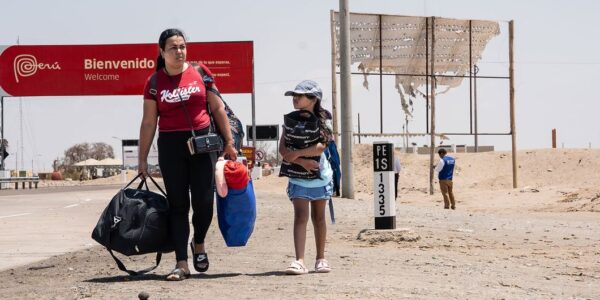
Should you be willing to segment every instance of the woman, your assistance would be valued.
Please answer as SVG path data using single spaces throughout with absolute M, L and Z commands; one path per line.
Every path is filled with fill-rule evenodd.
M 315 81 L 305 80 L 298 84 L 293 91 L 286 92 L 285 96 L 292 96 L 294 109 L 301 111 L 309 111 L 318 117 L 320 137 L 313 146 L 301 149 L 291 149 L 286 146 L 286 140 L 294 139 L 291 137 L 286 138 L 287 131 L 285 129 L 281 138 L 279 150 L 284 160 L 291 163 L 299 165 L 307 171 L 319 172 L 319 176 L 313 179 L 301 178 L 294 178 L 290 175 L 287 191 L 288 196 L 292 202 L 294 210 L 294 222 L 293 235 L 296 258 L 285 271 L 286 274 L 299 275 L 309 273 L 304 261 L 306 238 L 306 229 L 309 217 L 312 219 L 314 229 L 316 249 L 315 273 L 327 273 L 332 270 L 325 258 L 326 229 L 325 210 L 327 201 L 331 199 L 333 188 L 333 172 L 328 161 L 323 153 L 327 144 L 332 138 L 332 133 L 326 124 L 326 112 L 321 107 L 322 91 Z M 307 157 L 318 157 L 317 161 Z
M 176 260 L 176 267 L 165 279 L 170 280 L 182 280 L 190 276 L 190 272 L 187 261 L 187 243 L 189 236 L 189 219 L 190 199 L 193 210 L 192 222 L 194 229 L 194 236 L 190 244 L 194 259 L 193 266 L 197 272 L 207 272 L 209 265 L 204 240 L 213 216 L 214 182 L 214 167 L 216 160 L 216 153 L 191 155 L 186 142 L 191 136 L 191 128 L 198 136 L 209 132 L 210 119 L 207 110 L 207 104 L 225 142 L 223 154 L 235 161 L 236 156 L 228 120 L 221 100 L 213 92 L 208 93 L 200 74 L 192 65 L 186 62 L 186 42 L 183 32 L 177 29 L 167 29 L 161 33 L 159 40 L 159 53 L 156 64 L 155 84 L 150 83 L 152 76 L 147 80 L 144 90 L 143 117 L 141 124 L 139 142 L 139 172 L 147 176 L 147 157 L 158 124 L 159 134 L 158 139 L 159 163 L 165 185 L 171 213 L 170 232 L 175 246 Z M 208 75 L 212 75 L 206 66 L 200 65 Z M 213 82 L 212 87 L 216 89 Z

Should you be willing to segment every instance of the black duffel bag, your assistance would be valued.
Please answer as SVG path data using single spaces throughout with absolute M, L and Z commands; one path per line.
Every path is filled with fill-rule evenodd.
M 174 246 L 168 231 L 169 226 L 169 205 L 166 198 L 166 194 L 153 178 L 148 177 L 160 191 L 162 195 L 149 190 L 148 186 L 144 177 L 140 174 L 119 191 L 112 199 L 102 214 L 92 233 L 92 238 L 102 245 L 106 247 L 120 269 L 132 275 L 138 275 L 146 273 L 156 268 L 159 264 L 163 252 L 169 252 L 174 250 Z M 139 271 L 128 270 L 120 260 L 113 254 L 112 250 L 128 256 L 152 253 L 157 253 L 155 266 Z M 136 189 L 127 188 L 141 176 L 142 180 Z

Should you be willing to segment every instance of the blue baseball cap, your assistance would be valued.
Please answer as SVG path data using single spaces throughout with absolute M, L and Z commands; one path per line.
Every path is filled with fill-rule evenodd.
M 293 89 L 295 90 L 285 92 L 284 96 L 292 96 L 295 94 L 302 94 L 316 97 L 320 100 L 322 100 L 322 91 L 318 84 L 315 82 L 311 80 L 305 80 L 301 82 Z

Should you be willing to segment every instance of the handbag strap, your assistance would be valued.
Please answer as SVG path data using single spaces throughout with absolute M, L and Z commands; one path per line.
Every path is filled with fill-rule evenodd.
M 182 98 L 181 93 L 178 92 L 179 101 L 178 101 L 181 105 L 182 109 L 183 109 L 187 120 L 190 127 L 192 136 L 194 137 L 196 136 L 191 118 L 183 99 Z M 216 133 L 214 128 L 213 127 L 213 118 L 208 101 L 208 93 L 206 93 L 206 108 L 210 119 L 209 132 L 210 133 Z M 171 83 L 174 85 L 174 89 L 178 88 L 178 84 L 174 82 L 167 70 L 164 67 L 164 70 Z M 202 82 L 205 86 L 205 91 L 206 89 L 206 84 L 204 84 L 204 79 L 202 75 L 201 74 L 202 80 Z M 190 65 L 188 65 L 188 67 L 193 67 Z

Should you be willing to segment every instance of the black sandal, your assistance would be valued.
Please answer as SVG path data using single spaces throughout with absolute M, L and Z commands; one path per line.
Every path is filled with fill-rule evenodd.
M 179 268 L 176 268 L 167 275 L 166 280 L 169 281 L 180 281 L 188 278 L 192 275 L 190 273 L 186 273 L 183 269 Z M 178 277 L 173 277 L 176 276 Z
M 193 255 L 193 263 L 194 269 L 198 272 L 202 273 L 206 272 L 209 268 L 209 262 L 208 258 L 207 253 L 203 252 L 204 253 L 195 253 L 194 241 L 192 240 L 190 243 L 191 250 Z

